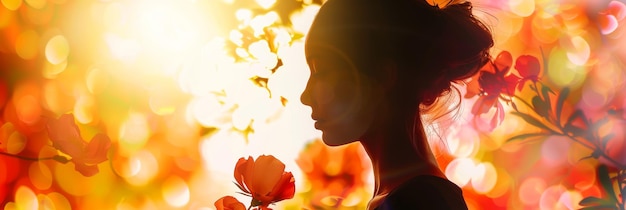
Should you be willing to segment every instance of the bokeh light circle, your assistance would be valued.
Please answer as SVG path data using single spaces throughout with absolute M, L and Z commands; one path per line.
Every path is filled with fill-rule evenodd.
M 67 40 L 64 36 L 60 35 L 57 35 L 53 37 L 47 42 L 45 49 L 45 54 L 48 61 L 52 64 L 56 65 L 61 63 L 66 60 L 70 52 L 70 48 L 69 44 Z

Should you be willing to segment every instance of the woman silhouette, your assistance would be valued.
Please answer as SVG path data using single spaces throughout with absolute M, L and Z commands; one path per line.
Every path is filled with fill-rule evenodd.
M 302 103 L 311 107 L 316 129 L 322 130 L 322 140 L 329 146 L 342 145 L 358 141 L 362 144 L 372 161 L 375 178 L 374 196 L 368 205 L 368 209 L 467 209 L 461 189 L 446 178 L 439 168 L 426 138 L 422 116 L 438 97 L 450 91 L 452 82 L 463 80 L 477 73 L 478 69 L 490 59 L 489 50 L 493 45 L 493 39 L 488 29 L 472 15 L 472 7 L 470 2 L 448 4 L 444 7 L 433 6 L 424 0 L 328 0 L 320 9 L 311 27 L 306 41 L 305 52 L 310 71 L 310 77 L 301 98 Z

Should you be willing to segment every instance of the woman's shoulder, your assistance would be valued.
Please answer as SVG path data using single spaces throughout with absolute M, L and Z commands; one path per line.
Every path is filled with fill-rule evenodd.
M 376 210 L 418 209 L 448 209 L 452 210 L 461 209 L 468 209 L 462 195 L 462 190 L 455 184 L 446 179 L 440 177 L 427 175 L 422 175 L 410 179 L 388 194 L 382 204 L 377 207 Z

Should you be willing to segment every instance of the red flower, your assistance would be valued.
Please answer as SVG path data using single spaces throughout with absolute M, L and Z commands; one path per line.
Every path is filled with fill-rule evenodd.
M 295 181 L 291 172 L 284 172 L 285 166 L 281 161 L 270 155 L 260 155 L 255 162 L 252 157 L 248 157 L 248 159 L 240 158 L 235 167 L 234 176 L 238 186 L 244 193 L 249 195 L 253 198 L 252 203 L 252 207 L 260 206 L 261 209 L 269 209 L 267 205 L 283 200 L 293 198 L 295 191 Z
M 501 96 L 506 96 L 510 97 L 514 95 L 516 86 L 517 86 L 521 78 L 516 75 L 511 73 L 512 55 L 507 51 L 503 51 L 498 55 L 494 61 L 487 64 L 481 70 L 478 77 L 478 82 L 480 90 L 480 96 L 472 107 L 472 113 L 475 117 L 474 120 L 480 130 L 492 130 L 501 123 L 504 117 L 504 109 L 499 99 L 504 99 L 507 101 L 511 101 Z M 490 114 L 491 119 L 487 123 L 482 116 L 484 114 Z M 491 113 L 490 112 L 493 108 L 495 108 L 495 112 Z
M 518 57 L 515 64 L 515 68 L 518 72 L 522 78 L 518 85 L 517 84 L 518 90 L 521 90 L 526 81 L 536 81 L 538 80 L 538 76 L 540 72 L 540 65 L 539 61 L 536 57 L 528 55 L 523 55 L 519 57 Z
M 246 210 L 245 205 L 232 196 L 224 196 L 216 201 L 214 204 L 217 210 Z
M 107 152 L 110 146 L 110 139 L 105 135 L 100 133 L 94 136 L 89 142 L 85 142 L 80 135 L 78 127 L 75 123 L 73 115 L 69 114 L 64 114 L 58 119 L 51 119 L 47 124 L 47 130 L 54 147 L 71 157 L 71 161 L 75 164 L 75 169 L 85 176 L 93 176 L 99 171 L 97 165 L 107 160 Z
M 511 73 L 512 55 L 507 51 L 503 51 L 498 55 L 493 63 L 488 63 L 481 71 L 480 77 L 478 78 L 478 82 L 481 88 L 484 95 L 490 95 L 499 96 L 500 94 L 504 94 L 510 96 L 514 94 L 516 86 L 521 78 Z
M 521 91 L 526 81 L 537 81 L 540 70 L 540 65 L 539 61 L 536 57 L 528 55 L 523 55 L 517 58 L 515 62 L 515 68 L 519 75 L 514 74 L 511 69 L 512 61 L 512 55 L 507 51 L 502 51 L 495 60 L 485 65 L 473 79 L 479 81 L 468 85 L 468 92 L 465 97 L 471 97 L 478 94 L 480 96 L 473 106 L 472 113 L 475 117 L 475 123 L 480 130 L 492 130 L 503 121 L 504 115 L 504 108 L 500 102 L 501 99 L 508 103 L 511 102 L 511 97 L 514 96 L 516 89 Z M 486 113 L 489 120 L 482 119 Z

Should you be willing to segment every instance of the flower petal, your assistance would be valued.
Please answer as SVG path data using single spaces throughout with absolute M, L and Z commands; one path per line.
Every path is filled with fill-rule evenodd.
M 271 194 L 273 198 L 272 197 L 272 202 L 277 202 L 282 200 L 289 199 L 293 198 L 295 191 L 295 180 L 292 173 L 291 172 L 287 172 L 283 174 L 281 178 L 275 186 Z
M 214 204 L 217 210 L 245 210 L 245 205 L 232 196 L 224 196 L 216 201 Z
M 271 155 L 260 155 L 255 162 L 254 169 L 257 175 L 252 177 L 252 184 L 254 188 L 254 194 L 265 196 L 270 194 L 275 186 L 281 178 L 284 172 L 285 166 L 282 162 Z M 271 202 L 271 200 L 258 199 L 264 203 L 267 202 Z
M 541 66 L 540 65 L 539 60 L 535 56 L 527 55 L 522 55 L 517 58 L 515 63 L 515 67 L 514 68 L 519 71 L 520 76 L 524 78 L 531 77 L 536 77 L 539 75 Z
M 87 177 L 93 176 L 99 172 L 98 166 L 96 165 L 86 165 L 85 163 L 78 161 L 72 161 L 75 165 L 75 170 L 79 172 L 83 175 Z
M 505 84 L 505 88 L 502 93 L 509 96 L 513 96 L 515 93 L 516 88 L 520 82 L 521 78 L 519 76 L 512 74 L 510 74 L 504 78 Z
M 49 137 L 53 143 L 53 146 L 63 152 L 73 157 L 78 157 L 82 155 L 83 150 L 86 143 L 82 139 L 80 135 L 79 130 L 74 120 L 74 116 L 70 114 L 64 114 L 58 119 L 50 119 L 47 124 L 47 129 Z
M 243 157 L 239 159 L 235 167 L 234 173 L 234 177 L 237 183 L 242 189 L 246 193 L 252 193 L 253 190 L 249 184 L 252 170 L 254 169 L 254 163 L 253 159 L 249 155 L 248 159 L 244 159 Z
M 92 139 L 87 145 L 83 155 L 83 161 L 88 164 L 98 164 L 107 160 L 107 154 L 111 144 L 109 137 L 101 133 L 100 133 L 95 136 Z
M 510 52 L 506 51 L 503 51 L 499 53 L 494 61 L 495 66 L 496 68 L 496 72 L 500 72 L 505 74 L 504 75 L 508 74 L 508 70 L 509 71 L 512 64 L 512 56 Z
M 496 102 L 498 97 L 496 96 L 482 96 L 477 99 L 477 100 L 473 105 L 471 113 L 475 115 L 475 116 L 483 114 L 489 112 Z
M 492 130 L 498 126 L 499 125 L 500 125 L 504 118 L 504 109 L 501 103 L 499 102 L 500 101 L 496 102 L 496 112 L 492 118 L 490 124 L 490 126 L 491 130 Z

